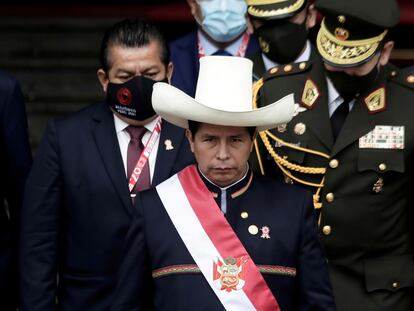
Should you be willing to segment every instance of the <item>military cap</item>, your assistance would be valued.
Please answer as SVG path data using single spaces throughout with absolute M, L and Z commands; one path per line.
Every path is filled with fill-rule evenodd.
M 247 10 L 248 14 L 253 18 L 264 20 L 273 20 L 280 19 L 289 18 L 300 12 L 305 6 L 308 0 L 247 0 L 248 9 Z
M 386 36 L 388 29 L 396 25 L 399 21 L 399 8 L 396 0 L 316 0 L 315 6 L 324 16 L 317 37 L 317 47 L 325 62 L 337 67 L 351 67 L 358 66 L 370 60 L 383 46 L 383 40 Z

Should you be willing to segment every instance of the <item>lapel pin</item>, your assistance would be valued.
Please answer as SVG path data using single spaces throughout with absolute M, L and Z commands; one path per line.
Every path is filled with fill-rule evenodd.
M 164 142 L 165 146 L 165 150 L 170 151 L 168 150 L 173 150 L 174 148 L 174 147 L 171 140 L 170 139 L 166 139 Z
M 270 230 L 268 226 L 264 226 L 260 229 L 262 232 L 261 238 L 266 239 L 270 239 Z

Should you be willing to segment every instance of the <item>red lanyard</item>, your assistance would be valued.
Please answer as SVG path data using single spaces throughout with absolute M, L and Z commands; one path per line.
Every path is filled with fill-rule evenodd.
M 235 56 L 242 57 L 244 57 L 250 40 L 250 36 L 246 31 L 243 36 L 243 38 L 240 47 Z M 197 46 L 198 44 L 198 54 L 199 58 L 204 57 L 205 55 L 205 51 L 200 42 L 200 39 L 198 34 Z
M 142 172 L 142 170 L 148 160 L 150 155 L 157 140 L 160 134 L 161 128 L 161 118 L 159 117 L 154 129 L 154 131 L 152 132 L 150 137 L 146 144 L 144 149 L 141 154 L 135 167 L 129 179 L 129 191 L 132 192 Z

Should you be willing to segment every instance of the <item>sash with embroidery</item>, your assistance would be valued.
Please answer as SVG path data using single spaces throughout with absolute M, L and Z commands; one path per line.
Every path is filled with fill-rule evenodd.
M 277 301 L 251 258 L 220 210 L 206 186 L 200 177 L 195 166 L 191 165 L 156 187 L 157 192 L 169 216 L 188 250 L 210 286 L 226 310 L 239 310 L 280 311 Z

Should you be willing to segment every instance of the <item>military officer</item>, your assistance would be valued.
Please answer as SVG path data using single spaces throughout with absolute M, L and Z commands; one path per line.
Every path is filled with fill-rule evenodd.
M 261 78 L 266 71 L 275 66 L 286 65 L 281 68 L 281 72 L 291 74 L 290 63 L 313 61 L 320 58 L 317 52 L 308 39 L 308 31 L 315 25 L 316 19 L 316 12 L 307 0 L 289 0 L 285 1 L 275 0 L 247 0 L 248 7 L 247 12 L 254 30 L 254 34 L 259 40 L 260 50 L 248 57 L 254 62 L 253 73 L 255 81 Z
M 323 185 L 317 207 L 321 207 L 320 220 L 320 231 L 325 248 L 338 311 L 380 310 L 406 311 L 413 310 L 414 263 L 413 258 L 413 213 L 410 191 L 413 180 L 414 128 L 412 117 L 414 110 L 414 78 L 387 63 L 394 44 L 389 38 L 388 29 L 396 25 L 399 19 L 398 3 L 390 0 L 317 0 L 314 5 L 324 16 L 317 37 L 317 46 L 327 69 L 327 89 L 311 88 L 305 94 L 326 97 L 327 104 L 317 100 L 313 102 L 301 101 L 295 118 L 280 129 L 276 137 L 267 136 L 270 155 L 293 182 L 318 182 Z M 277 78 L 265 81 L 268 87 L 266 97 L 260 97 L 268 101 L 279 95 L 271 92 Z
M 316 10 L 305 0 L 272 1 L 260 0 L 248 0 L 248 13 L 262 50 L 252 56 L 255 85 L 256 102 L 259 107 L 266 105 L 271 100 L 282 97 L 290 93 L 294 93 L 296 105 L 296 115 L 315 106 L 327 106 L 327 85 L 325 69 L 321 58 L 315 47 L 310 42 L 308 38 L 308 30 L 314 26 L 316 21 Z M 286 124 L 281 124 L 275 129 L 261 133 L 255 144 L 256 153 L 253 154 L 250 160 L 253 169 L 267 175 L 275 175 L 285 171 L 285 178 L 289 183 L 293 180 L 304 182 L 315 195 L 315 204 L 319 204 L 318 196 L 324 171 L 323 167 L 309 169 L 298 166 L 294 167 L 295 177 L 286 172 L 280 164 L 286 162 L 283 157 L 293 157 L 294 161 L 296 155 L 303 157 L 302 153 L 295 152 L 291 156 L 283 150 L 277 152 L 280 156 L 274 154 L 274 149 L 279 150 L 282 145 L 277 139 L 278 134 L 284 136 L 288 134 Z M 298 122 L 295 135 L 302 135 L 307 131 L 302 122 Z M 324 155 L 316 164 L 326 166 L 328 156 Z M 295 146 L 301 149 L 309 147 L 302 144 Z M 278 164 L 282 170 L 277 169 Z M 302 172 L 312 174 L 302 174 Z

